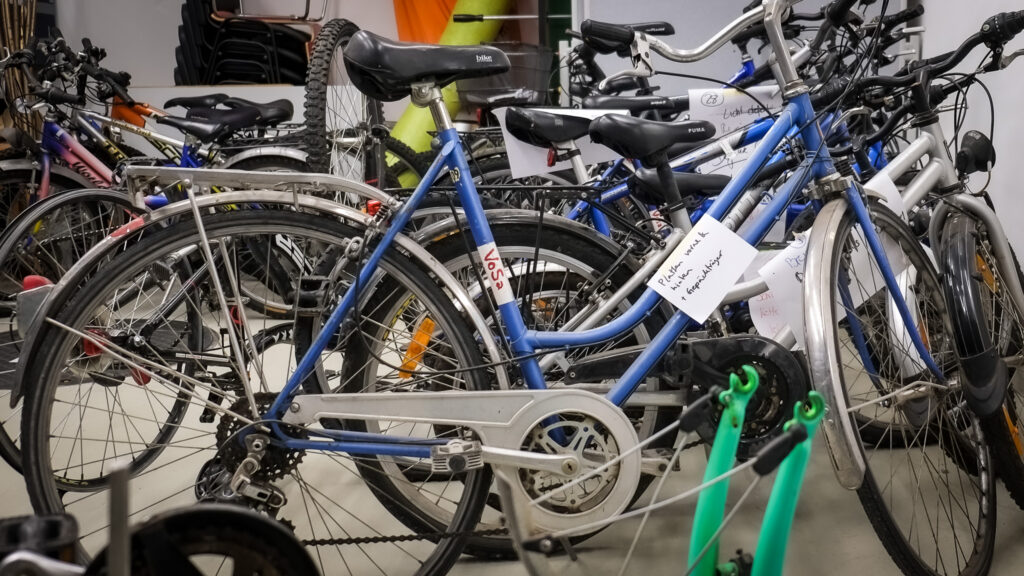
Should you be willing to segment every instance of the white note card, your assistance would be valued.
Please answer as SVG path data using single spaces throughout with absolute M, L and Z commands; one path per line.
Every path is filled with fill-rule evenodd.
M 773 113 L 782 109 L 783 103 L 779 88 L 775 86 L 757 86 L 745 89 L 757 99 L 757 101 L 739 90 L 718 88 L 708 89 L 693 89 L 688 92 L 690 105 L 689 116 L 690 120 L 704 120 L 712 123 L 716 130 L 716 137 L 720 137 L 751 124 L 766 115 L 761 103 Z M 727 146 L 723 148 L 724 156 L 710 160 L 699 167 L 698 171 L 702 173 L 716 173 L 733 175 L 750 156 L 755 145 L 734 149 Z
M 758 254 L 757 249 L 749 245 L 740 237 L 715 219 L 705 216 L 690 231 L 648 282 L 649 287 L 697 322 L 704 322 L 721 303 L 727 294 Z
M 786 248 L 778 252 L 776 256 L 759 269 L 759 273 L 769 288 L 767 292 L 749 301 L 752 319 L 759 333 L 763 336 L 773 339 L 787 324 L 796 338 L 798 347 L 802 347 L 804 339 L 804 328 L 803 283 L 808 233 L 804 232 L 796 235 Z

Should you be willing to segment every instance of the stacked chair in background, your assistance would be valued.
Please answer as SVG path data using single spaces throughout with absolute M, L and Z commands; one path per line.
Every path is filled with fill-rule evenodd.
M 182 23 L 178 28 L 179 44 L 175 51 L 177 65 L 174 71 L 175 85 L 254 84 L 304 84 L 308 62 L 308 46 L 312 38 L 311 34 L 283 24 L 266 22 L 249 18 L 237 18 L 229 3 L 218 2 L 216 7 L 208 0 L 186 0 L 181 7 Z

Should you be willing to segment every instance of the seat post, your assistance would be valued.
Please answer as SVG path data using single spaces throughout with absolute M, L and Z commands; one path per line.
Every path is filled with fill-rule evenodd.
M 430 109 L 436 129 L 440 132 L 454 127 L 443 98 L 442 90 L 429 81 L 425 83 L 419 83 L 411 85 L 411 99 L 414 105 L 421 107 L 426 107 Z

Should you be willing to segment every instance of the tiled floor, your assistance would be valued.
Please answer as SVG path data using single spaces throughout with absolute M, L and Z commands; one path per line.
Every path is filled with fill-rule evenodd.
M 890 575 L 898 573 L 868 523 L 855 494 L 839 489 L 820 441 L 814 453 L 795 521 L 787 562 L 786 574 L 796 576 Z M 663 574 L 682 575 L 694 502 L 687 502 L 658 511 L 652 515 L 632 561 L 622 573 L 650 576 Z M 579 560 L 572 563 L 562 556 L 551 560 L 535 558 L 553 574 L 589 576 L 620 574 L 623 557 L 637 524 L 633 522 L 615 526 L 579 546 Z M 995 575 L 1021 575 L 1024 564 L 1024 513 L 1017 509 L 1004 491 L 999 489 L 996 559 L 991 573 Z M 729 557 L 737 548 L 753 551 L 771 482 L 762 482 L 728 528 L 721 547 L 721 558 Z M 22 479 L 5 465 L 0 468 L 0 515 L 9 516 L 31 513 Z M 485 576 L 526 574 L 522 566 L 511 562 L 487 562 L 464 558 L 451 573 L 466 576 Z M 692 486 L 700 476 L 702 451 L 692 450 L 685 454 L 684 466 L 689 470 L 678 475 L 669 482 Z M 734 497 L 748 484 L 752 475 L 739 475 L 733 484 Z M 665 493 L 671 493 L 671 486 L 666 486 Z

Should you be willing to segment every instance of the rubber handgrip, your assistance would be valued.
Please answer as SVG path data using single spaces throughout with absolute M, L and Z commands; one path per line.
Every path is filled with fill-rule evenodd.
M 590 37 L 602 40 L 606 40 L 617 43 L 628 44 L 632 43 L 635 35 L 634 31 L 624 26 L 592 20 L 585 20 L 581 25 L 581 31 L 584 37 Z
M 891 28 L 903 24 L 923 15 L 926 9 L 922 3 L 913 8 L 910 8 L 882 18 L 881 22 L 884 27 Z
M 842 26 L 844 22 L 846 14 L 851 10 L 858 0 L 834 0 L 826 9 L 826 17 L 836 27 Z
M 84 103 L 84 98 L 76 95 L 70 94 L 62 90 L 52 87 L 35 91 L 34 94 L 53 104 L 80 104 Z
M 484 21 L 483 15 L 465 14 L 453 14 L 452 18 L 453 22 L 460 23 L 476 22 L 480 22 Z

